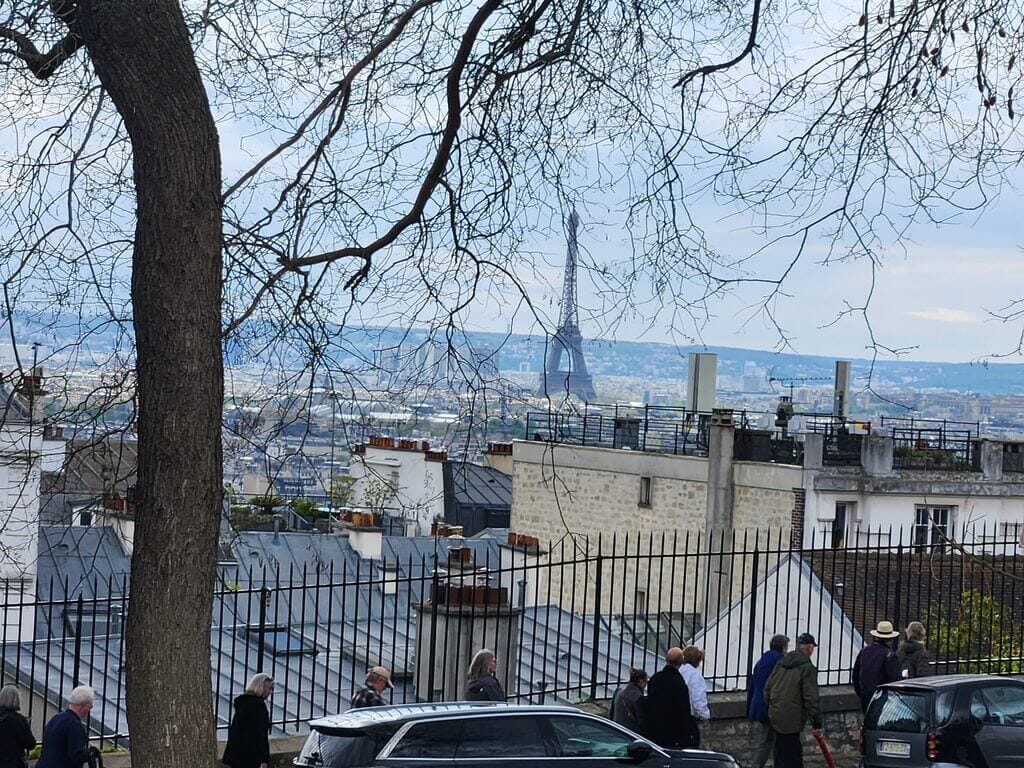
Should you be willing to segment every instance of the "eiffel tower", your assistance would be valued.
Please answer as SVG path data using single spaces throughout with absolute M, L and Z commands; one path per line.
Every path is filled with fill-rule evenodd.
M 592 378 L 588 372 L 582 349 L 582 337 L 577 320 L 576 274 L 578 253 L 577 246 L 577 230 L 579 218 L 574 208 L 568 220 L 568 247 L 564 275 L 562 300 L 558 328 L 550 338 L 544 368 L 540 375 L 537 396 L 565 397 L 571 394 L 586 402 L 594 399 L 595 393 Z M 566 371 L 560 368 L 564 354 L 567 365 Z

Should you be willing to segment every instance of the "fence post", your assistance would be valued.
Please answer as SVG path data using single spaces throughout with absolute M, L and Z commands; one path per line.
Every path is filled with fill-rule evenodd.
M 80 593 L 77 599 L 75 626 L 74 659 L 73 662 L 73 688 L 80 685 L 81 644 L 82 624 L 83 599 Z
M 599 657 L 600 629 L 603 574 L 603 557 L 601 551 L 600 536 L 598 542 L 598 550 L 596 562 L 596 581 L 594 615 L 594 633 L 591 660 L 591 682 L 590 698 L 594 701 L 597 697 L 597 684 Z
M 646 441 L 649 425 L 649 405 L 645 403 L 644 408 L 644 433 L 643 437 L 642 450 L 646 452 Z
M 257 653 L 256 672 L 263 672 L 265 644 L 266 618 L 266 614 L 267 604 L 270 592 L 266 587 L 262 587 L 260 591 L 259 620 L 257 639 Z
M 900 619 L 902 604 L 902 573 L 903 557 L 902 528 L 900 534 L 900 541 L 897 547 L 896 560 L 896 574 L 894 615 L 892 618 L 894 626 L 898 627 L 901 621 Z
M 439 593 L 439 581 L 438 568 L 439 558 L 436 551 L 432 558 L 434 566 L 432 575 L 430 601 L 431 610 L 430 655 L 428 670 L 428 689 L 426 701 L 433 702 L 434 698 L 436 662 L 437 632 L 437 597 Z M 458 664 L 458 659 L 454 663 Z
M 747 674 L 748 680 L 754 666 L 755 646 L 755 625 L 757 613 L 757 598 L 758 574 L 760 554 L 758 544 L 755 540 L 755 548 L 753 554 L 752 573 L 750 587 L 750 608 L 747 633 L 748 637 L 747 662 Z

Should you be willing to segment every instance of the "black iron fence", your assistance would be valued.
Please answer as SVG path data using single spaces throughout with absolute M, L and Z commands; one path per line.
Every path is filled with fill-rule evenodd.
M 671 407 L 586 404 L 575 410 L 528 412 L 526 420 L 526 439 L 573 445 L 618 448 L 676 454 L 706 455 L 708 450 L 708 431 L 712 414 Z
M 636 665 L 654 672 L 668 647 L 693 643 L 707 653 L 702 671 L 714 690 L 739 690 L 772 634 L 812 632 L 820 642 L 816 659 L 822 683 L 843 684 L 870 628 L 883 619 L 904 628 L 912 619 L 925 622 L 936 671 L 1024 672 L 1024 560 L 1009 528 L 977 526 L 955 531 L 932 522 L 924 529 L 851 529 L 840 538 L 825 525 L 808 533 L 809 546 L 790 548 L 791 531 L 733 533 L 667 532 L 589 537 L 571 535 L 544 545 L 522 535 L 502 544 L 492 540 L 433 539 L 427 553 L 409 547 L 406 555 L 322 561 L 310 545 L 308 561 L 284 567 L 265 557 L 260 568 L 222 562 L 211 623 L 211 669 L 217 725 L 222 738 L 231 716 L 231 702 L 254 672 L 266 671 L 279 683 L 270 707 L 275 729 L 294 731 L 313 718 L 345 709 L 369 666 L 383 664 L 394 672 L 393 703 L 461 697 L 469 655 L 481 646 L 497 650 L 507 697 L 520 702 L 567 701 L 608 697 Z M 88 725 L 103 742 L 126 740 L 123 627 L 131 608 L 126 580 L 84 578 L 75 583 L 56 579 L 38 587 L 7 584 L 3 593 L 1 661 L 6 678 L 33 692 L 22 709 L 39 721 L 54 714 L 73 685 L 88 682 L 99 697 Z

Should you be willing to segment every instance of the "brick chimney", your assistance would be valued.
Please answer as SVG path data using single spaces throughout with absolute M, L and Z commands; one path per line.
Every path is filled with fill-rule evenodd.
M 513 472 L 513 444 L 510 442 L 489 442 L 486 449 L 483 453 L 483 465 L 489 467 L 511 476 Z
M 417 701 L 451 701 L 465 699 L 466 673 L 473 655 L 483 647 L 494 651 L 499 660 L 497 678 L 508 694 L 516 689 L 519 625 L 522 609 L 509 605 L 507 588 L 491 584 L 491 572 L 474 560 L 472 549 L 455 546 L 448 551 L 447 561 L 439 564 L 427 597 L 416 609 L 418 618 L 415 679 Z

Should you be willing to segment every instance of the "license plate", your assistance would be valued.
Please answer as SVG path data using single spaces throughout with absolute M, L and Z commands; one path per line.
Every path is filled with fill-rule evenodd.
M 880 756 L 903 758 L 909 758 L 911 753 L 911 745 L 907 742 L 879 740 L 876 746 L 876 753 Z

